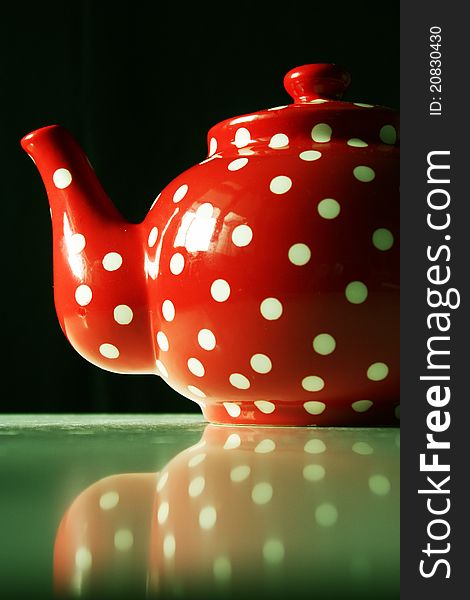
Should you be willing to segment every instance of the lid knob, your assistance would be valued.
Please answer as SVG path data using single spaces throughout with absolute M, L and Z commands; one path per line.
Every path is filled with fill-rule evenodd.
M 342 68 L 333 64 L 328 64 L 320 63 L 318 64 L 309 64 L 297 67 L 289 71 L 284 78 L 284 87 L 296 104 L 307 102 L 320 98 L 331 99 L 339 99 L 350 84 L 351 78 L 350 74 Z

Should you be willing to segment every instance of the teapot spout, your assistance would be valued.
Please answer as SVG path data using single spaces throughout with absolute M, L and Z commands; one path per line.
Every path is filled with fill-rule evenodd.
M 36 130 L 22 138 L 21 145 L 37 166 L 45 185 L 51 209 L 53 241 L 54 302 L 61 327 L 74 348 L 85 358 L 94 364 L 109 371 L 124 373 L 156 373 L 155 353 L 148 306 L 147 283 L 144 267 L 144 246 L 141 239 L 141 228 L 126 221 L 108 198 L 83 151 L 70 133 L 58 124 Z
M 87 219 L 96 222 L 104 219 L 107 225 L 110 221 L 123 222 L 123 218 L 109 199 L 100 184 L 86 156 L 77 142 L 66 129 L 58 125 L 52 125 L 35 130 L 21 139 L 21 146 L 32 159 L 39 171 L 45 185 L 52 213 L 56 208 L 60 211 L 66 204 L 68 210 L 78 215 L 87 215 Z

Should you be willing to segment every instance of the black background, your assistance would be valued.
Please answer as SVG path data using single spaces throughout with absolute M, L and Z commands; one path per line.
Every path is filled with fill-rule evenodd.
M 197 405 L 179 395 L 158 377 L 119 375 L 103 371 L 85 361 L 72 349 L 59 327 L 53 304 L 50 218 L 45 192 L 38 174 L 18 142 L 28 131 L 57 122 L 69 129 L 82 144 L 104 186 L 120 211 L 133 223 L 142 220 L 158 192 L 178 174 L 206 157 L 206 132 L 214 124 L 228 117 L 291 102 L 282 85 L 283 75 L 293 67 L 310 62 L 335 62 L 349 69 L 353 81 L 344 99 L 399 107 L 399 77 L 400 43 L 399 2 L 368 2 L 207 3 L 111 2 L 85 0 L 59 3 L 20 3 L 1 8 L 1 126 L 2 272 L 2 346 L 5 352 L 2 364 L 2 412 L 199 412 Z

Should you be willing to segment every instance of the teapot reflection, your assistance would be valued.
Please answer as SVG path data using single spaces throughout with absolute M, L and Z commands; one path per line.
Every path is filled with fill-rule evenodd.
M 250 592 L 267 594 L 271 597 L 288 593 L 319 598 L 390 598 L 399 596 L 399 433 L 397 429 L 332 429 L 207 426 L 198 443 L 180 453 L 157 473 L 120 474 L 104 478 L 83 491 L 69 507 L 58 528 L 54 551 L 54 587 L 59 596 L 127 595 L 134 597 L 218 597 Z

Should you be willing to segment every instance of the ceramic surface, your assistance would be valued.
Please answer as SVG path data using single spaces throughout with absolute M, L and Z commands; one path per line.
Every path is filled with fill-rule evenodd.
M 302 65 L 286 74 L 285 86 L 295 103 L 225 120 L 208 132 L 208 157 L 176 178 L 157 196 L 145 220 L 137 225 L 127 223 L 109 201 L 81 148 L 69 133 L 56 124 L 25 135 L 21 143 L 40 171 L 50 199 L 54 246 L 55 303 L 61 327 L 76 351 L 98 367 L 121 373 L 157 373 L 177 391 L 200 405 L 207 420 L 220 423 L 298 425 L 397 425 L 399 389 L 399 186 L 398 117 L 393 110 L 366 104 L 341 102 L 339 98 L 349 82 L 349 75 L 334 65 Z

